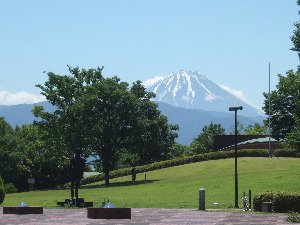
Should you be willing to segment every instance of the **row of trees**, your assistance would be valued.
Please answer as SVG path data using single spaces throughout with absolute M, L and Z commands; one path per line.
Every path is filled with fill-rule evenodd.
M 0 156 L 1 162 L 0 166 L 1 176 L 5 184 L 12 184 L 19 190 L 26 190 L 28 187 L 28 177 L 36 177 L 36 185 L 40 188 L 54 188 L 57 184 L 61 184 L 65 183 L 69 164 L 66 157 L 51 151 L 51 148 L 42 141 L 39 128 L 35 125 L 23 125 L 22 128 L 18 127 L 14 129 L 2 118 L 0 118 Z
M 210 125 L 206 126 L 202 129 L 202 133 L 201 133 L 197 136 L 186 150 L 183 155 L 194 155 L 202 153 L 206 153 L 214 151 L 214 136 L 217 135 L 226 135 L 225 130 L 220 124 L 211 123 Z M 237 127 L 238 125 L 238 135 L 266 135 L 268 132 L 267 127 L 258 123 L 256 123 L 253 125 L 249 125 L 245 128 L 244 129 L 244 125 L 238 122 Z M 229 133 L 232 134 L 234 133 Z

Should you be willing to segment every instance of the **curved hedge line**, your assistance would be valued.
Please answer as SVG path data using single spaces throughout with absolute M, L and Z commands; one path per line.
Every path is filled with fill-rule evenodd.
M 232 150 L 230 151 L 223 151 L 206 153 L 193 156 L 187 156 L 165 161 L 157 162 L 143 166 L 139 166 L 135 167 L 137 173 L 141 173 L 149 171 L 176 166 L 192 163 L 213 160 L 233 158 L 236 151 Z M 256 150 L 238 150 L 238 157 L 269 157 L 269 150 L 254 149 Z M 115 170 L 110 172 L 110 179 L 124 176 L 131 175 L 132 168 L 126 168 L 124 169 Z M 94 176 L 88 177 L 81 180 L 81 184 L 83 185 L 101 181 L 105 180 L 105 174 L 100 174 Z M 70 187 L 70 183 L 68 183 L 63 186 L 64 189 Z
M 299 151 L 298 151 L 294 149 L 277 149 L 279 150 L 275 150 L 274 155 L 276 157 L 299 157 L 300 155 L 299 156 Z
M 265 202 L 272 202 L 273 211 L 277 213 L 286 213 L 291 211 L 294 212 L 300 212 L 300 192 L 266 192 L 264 193 L 260 193 L 256 194 L 253 200 L 253 207 L 255 211 L 262 211 L 262 203 Z

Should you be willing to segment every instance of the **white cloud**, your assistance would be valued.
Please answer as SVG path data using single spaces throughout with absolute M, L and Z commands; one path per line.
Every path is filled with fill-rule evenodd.
M 151 79 L 148 79 L 142 84 L 146 87 L 148 87 L 152 84 L 159 80 L 163 79 L 165 77 L 161 76 L 155 76 L 155 77 Z
M 44 101 L 46 100 L 44 96 L 40 95 L 36 95 L 28 93 L 25 91 L 23 91 L 15 93 L 8 93 L 10 92 L 0 90 L 0 105 L 8 105 L 27 104 L 31 104 Z
M 241 100 L 246 102 L 248 103 L 249 101 L 244 95 L 242 91 L 232 89 L 224 85 L 219 85 L 219 86 L 233 95 Z
M 212 101 L 218 99 L 222 99 L 222 97 L 213 95 L 211 94 L 209 94 L 205 96 L 204 100 L 207 101 Z
M 261 108 L 262 107 L 259 107 L 255 105 L 249 100 L 245 97 L 242 91 L 232 89 L 224 85 L 219 85 L 219 86 L 233 95 L 246 103 L 255 108 L 260 112 L 263 112 Z

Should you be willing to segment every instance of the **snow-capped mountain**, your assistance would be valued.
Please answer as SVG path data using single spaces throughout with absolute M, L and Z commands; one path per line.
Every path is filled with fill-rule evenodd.
M 209 79 L 204 75 L 196 71 L 178 71 L 180 72 L 173 73 L 147 86 L 147 91 L 155 92 L 156 96 L 154 101 L 167 103 L 173 106 L 191 109 L 201 109 L 207 111 L 228 112 L 230 106 L 243 106 L 243 110 L 239 114 L 247 116 L 253 116 L 262 115 L 259 110 L 251 106 L 226 90 L 219 85 Z

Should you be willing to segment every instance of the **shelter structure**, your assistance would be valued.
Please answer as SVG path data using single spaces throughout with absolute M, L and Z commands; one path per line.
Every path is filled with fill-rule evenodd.
M 237 149 L 269 149 L 269 135 L 237 135 Z M 235 135 L 215 135 L 214 138 L 214 151 L 233 150 L 235 149 Z M 271 138 L 271 149 L 273 150 L 282 148 L 277 141 L 273 138 Z

